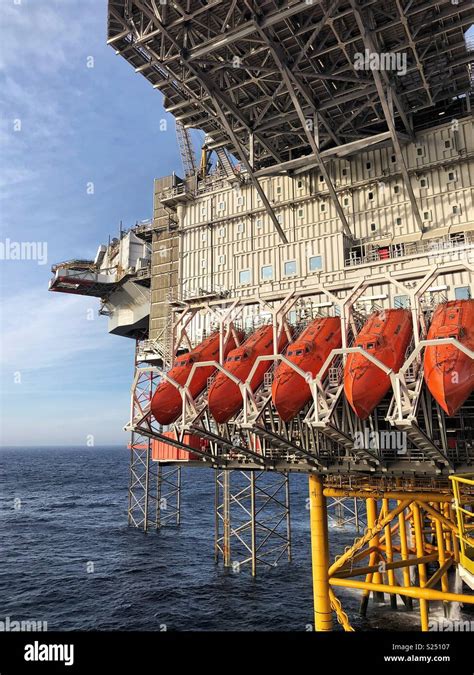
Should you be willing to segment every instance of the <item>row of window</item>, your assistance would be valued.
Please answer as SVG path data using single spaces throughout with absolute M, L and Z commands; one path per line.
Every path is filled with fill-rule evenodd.
M 454 289 L 455 299 L 458 300 L 465 300 L 471 298 L 470 286 L 463 286 L 461 287 L 457 287 Z M 394 296 L 394 308 L 409 308 L 410 306 L 409 296 L 405 295 Z
M 296 276 L 298 271 L 297 262 L 296 260 L 289 260 L 284 262 L 283 267 L 283 272 L 285 277 L 289 277 Z M 308 272 L 316 272 L 322 269 L 322 256 L 317 255 L 308 257 Z M 270 281 L 274 279 L 273 266 L 271 265 L 265 265 L 260 268 L 260 281 Z M 239 284 L 243 285 L 252 283 L 252 271 L 249 269 L 239 271 Z

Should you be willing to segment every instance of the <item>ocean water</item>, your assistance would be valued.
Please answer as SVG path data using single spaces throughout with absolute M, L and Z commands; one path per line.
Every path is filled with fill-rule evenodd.
M 308 513 L 306 509 L 307 476 L 291 475 L 292 537 L 293 561 L 282 560 L 274 569 L 260 568 L 257 578 L 252 578 L 249 571 L 234 572 L 214 563 L 214 475 L 212 470 L 184 468 L 182 482 L 182 521 L 179 528 L 171 527 L 147 534 L 127 526 L 128 450 L 121 447 L 92 448 L 14 448 L 0 450 L 0 619 L 47 621 L 48 630 L 161 630 L 214 630 L 305 631 L 312 620 L 311 564 Z M 359 591 L 338 589 L 337 594 L 358 630 L 419 630 L 418 612 L 390 611 L 389 605 L 370 605 L 367 619 L 358 618 Z M 331 555 L 342 552 L 356 537 L 356 531 L 334 527 L 330 529 Z M 442 615 L 441 608 L 433 607 L 434 614 Z

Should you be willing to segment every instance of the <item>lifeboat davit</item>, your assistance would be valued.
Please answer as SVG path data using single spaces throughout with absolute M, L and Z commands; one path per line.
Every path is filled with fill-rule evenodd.
M 429 390 L 435 399 L 447 414 L 451 416 L 455 414 L 474 390 L 474 361 L 467 355 L 453 345 L 446 344 L 438 346 L 430 346 L 425 349 L 424 364 L 424 377 Z M 427 339 L 454 338 L 471 350 L 474 350 L 474 299 L 450 301 L 439 305 L 436 310 L 428 332 Z
M 387 367 L 397 372 L 404 363 L 406 351 L 412 338 L 413 328 L 412 320 L 410 311 L 406 309 L 389 309 L 374 312 L 369 318 L 358 335 L 354 345 L 362 348 L 376 358 Z M 380 368 L 368 360 L 363 354 L 353 353 L 348 356 L 344 372 L 344 389 L 347 400 L 359 418 L 363 420 L 367 418 L 388 392 L 391 384 L 390 379 Z
M 241 346 L 230 351 L 224 364 L 225 369 L 240 379 L 241 383 L 246 380 L 258 356 L 269 355 L 273 353 L 273 329 L 271 325 L 266 325 L 256 330 Z M 210 413 L 218 423 L 225 423 L 241 409 L 243 401 L 239 386 L 227 377 L 225 373 L 219 372 L 209 390 L 208 401 Z M 265 373 L 272 364 L 272 360 L 259 362 L 251 381 L 251 387 L 253 392 L 262 384 Z M 288 341 L 285 331 L 282 330 L 277 350 L 282 351 L 285 347 Z
M 328 356 L 332 350 L 341 347 L 342 342 L 340 318 L 336 317 L 329 317 L 325 318 L 319 318 L 311 322 L 296 340 L 289 346 L 286 356 L 290 362 L 295 364 L 304 371 L 311 373 L 313 377 L 318 375 Z M 309 386 L 301 375 L 297 374 L 287 363 L 280 363 L 276 370 L 272 388 L 272 399 L 279 416 L 286 422 L 294 418 L 297 414 L 308 402 L 311 398 L 311 391 Z
M 186 383 L 193 364 L 197 362 L 214 361 L 219 361 L 219 332 L 214 332 L 191 351 L 178 357 L 168 374 L 174 381 L 181 385 Z M 170 425 L 179 417 L 182 411 L 182 399 L 178 389 L 164 378 L 156 389 L 151 404 L 151 411 L 157 421 L 163 425 Z M 215 372 L 214 366 L 206 366 L 196 369 L 189 387 L 190 394 L 194 398 L 200 394 L 206 386 L 208 378 Z M 226 355 L 237 346 L 232 334 L 226 343 L 224 355 Z M 243 339 L 244 335 L 242 331 L 238 335 L 239 341 Z

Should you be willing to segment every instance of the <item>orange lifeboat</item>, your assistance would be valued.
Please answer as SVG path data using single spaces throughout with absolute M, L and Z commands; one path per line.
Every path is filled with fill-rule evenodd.
M 178 357 L 168 373 L 171 378 L 180 385 L 185 385 L 191 369 L 194 363 L 214 360 L 219 361 L 219 332 L 214 332 L 191 351 Z M 170 425 L 180 416 L 182 409 L 182 399 L 178 389 L 164 378 L 156 389 L 151 404 L 151 411 L 157 421 L 163 425 Z M 196 368 L 188 390 L 194 398 L 201 393 L 206 386 L 208 378 L 217 370 L 212 366 Z M 236 344 L 233 336 L 231 335 L 225 348 L 225 355 L 235 348 Z M 239 341 L 243 339 L 244 333 L 238 333 Z
M 413 329 L 411 314 L 408 309 L 389 309 L 374 312 L 363 327 L 356 339 L 354 346 L 361 347 L 394 372 L 398 372 L 405 359 L 405 354 L 412 337 Z M 390 387 L 390 378 L 379 367 L 372 363 L 362 354 L 355 353 L 349 355 L 346 362 L 344 374 L 344 389 L 346 398 L 357 415 L 362 420 L 367 418 L 387 393 Z
M 424 377 L 429 390 L 435 399 L 447 414 L 451 416 L 455 414 L 474 390 L 474 361 L 453 345 L 446 344 L 438 346 L 426 347 L 424 359 Z M 440 304 L 435 311 L 431 325 L 428 332 L 427 339 L 454 338 L 471 350 L 474 350 L 474 300 L 456 300 Z
M 341 347 L 342 342 L 341 333 L 341 325 L 339 317 L 330 317 L 326 318 L 319 318 L 311 322 L 294 343 L 290 345 L 286 355 L 289 361 L 315 377 L 321 369 L 327 357 L 333 349 Z M 272 388 L 272 399 L 279 416 L 286 422 L 294 418 L 297 414 L 308 402 L 311 398 L 311 391 L 309 386 L 301 376 L 285 363 L 281 363 L 276 370 Z
M 258 356 L 269 355 L 273 353 L 273 329 L 271 325 L 265 325 L 258 329 L 245 341 L 243 345 L 231 351 L 228 355 L 224 365 L 227 370 L 243 382 L 248 376 Z M 225 373 L 219 372 L 209 390 L 208 403 L 211 414 L 218 423 L 225 423 L 242 408 L 243 402 L 239 386 L 227 377 Z M 251 380 L 251 387 L 254 392 L 263 381 L 265 372 L 271 367 L 272 361 L 260 361 Z M 286 334 L 283 330 L 279 339 L 278 351 L 283 350 L 288 341 Z

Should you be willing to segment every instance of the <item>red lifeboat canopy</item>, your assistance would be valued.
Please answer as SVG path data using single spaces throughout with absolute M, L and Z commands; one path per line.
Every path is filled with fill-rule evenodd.
M 474 389 L 474 361 L 470 357 L 453 345 L 444 344 L 439 346 L 433 346 L 425 348 L 424 363 L 424 378 L 429 390 L 434 398 L 449 416 L 456 414 Z M 450 301 L 439 305 L 434 314 L 427 336 L 428 340 L 447 338 L 454 338 L 474 352 L 474 299 Z
M 190 352 L 178 356 L 168 374 L 178 385 L 185 385 L 194 362 L 219 361 L 219 332 L 214 332 Z M 158 386 L 154 394 L 151 405 L 152 414 L 159 423 L 165 426 L 172 424 L 180 416 L 182 409 L 182 399 L 178 388 L 164 378 Z M 189 390 L 194 399 L 202 392 L 207 384 L 207 380 L 216 370 L 214 366 L 203 366 L 195 370 L 193 377 L 189 386 Z M 231 334 L 224 349 L 224 355 L 226 355 L 237 346 L 234 338 Z M 238 340 L 242 340 L 244 336 L 243 332 L 238 332 Z
M 397 373 L 404 362 L 406 351 L 410 343 L 413 332 L 413 325 L 410 311 L 406 309 L 389 309 L 374 312 L 369 318 L 358 335 L 354 346 L 361 347 L 390 369 Z M 361 353 L 348 354 L 344 372 L 344 389 L 347 400 L 360 419 L 366 419 L 389 391 L 391 383 L 389 375 L 385 374 L 380 367 L 370 361 Z
M 328 356 L 333 349 L 340 348 L 342 344 L 340 317 L 327 317 L 325 318 L 318 318 L 311 322 L 296 340 L 288 348 L 286 356 L 290 362 L 295 364 L 302 370 L 308 372 L 314 377 L 318 375 Z M 285 363 L 280 363 L 276 370 L 272 388 L 272 399 L 279 416 L 285 421 L 292 420 L 311 398 L 311 389 L 302 376 Z
M 265 325 L 257 330 L 239 347 L 230 351 L 224 364 L 225 369 L 236 377 L 242 382 L 246 380 L 257 358 L 264 355 L 271 355 L 273 351 L 273 326 Z M 242 408 L 243 401 L 240 389 L 237 383 L 233 382 L 225 373 L 219 372 L 209 390 L 208 404 L 211 413 L 217 423 L 225 423 Z M 272 360 L 260 362 L 255 371 L 250 384 L 253 392 L 262 384 L 265 373 L 272 364 Z M 277 350 L 282 351 L 288 342 L 287 334 L 282 330 Z

